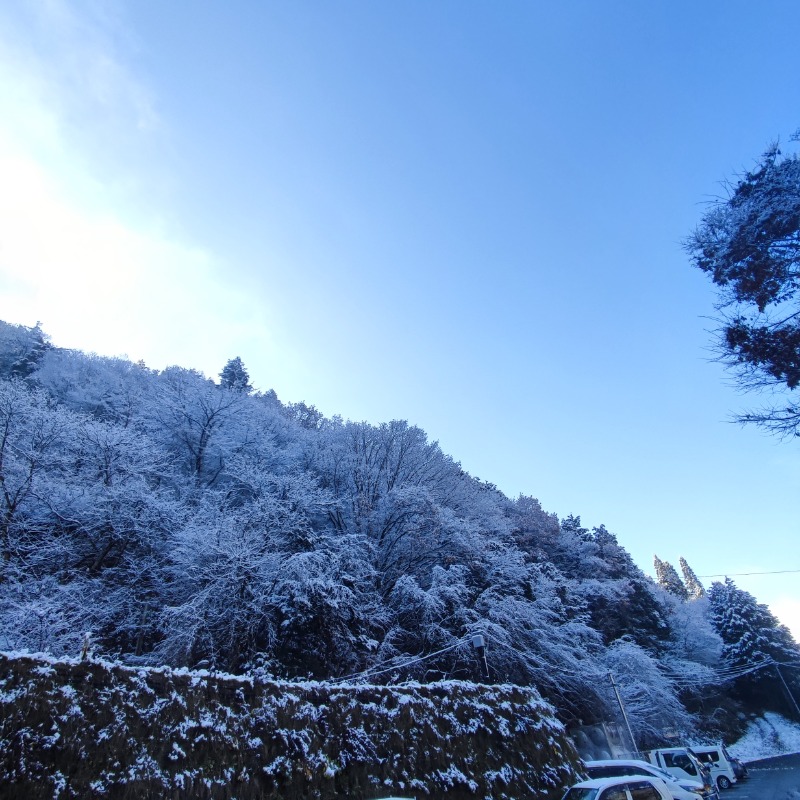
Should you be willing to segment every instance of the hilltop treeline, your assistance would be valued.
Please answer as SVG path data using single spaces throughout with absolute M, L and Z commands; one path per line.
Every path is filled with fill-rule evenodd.
M 78 655 L 88 631 L 96 655 L 134 665 L 198 666 L 271 678 L 327 680 L 367 672 L 371 681 L 482 679 L 470 634 L 485 635 L 490 680 L 537 687 L 566 724 L 616 718 L 618 711 L 607 673 L 617 676 L 639 744 L 660 740 L 664 731 L 691 730 L 707 705 L 717 710 L 715 724 L 734 717 L 740 701 L 717 676 L 725 666 L 724 633 L 702 588 L 689 594 L 647 578 L 604 525 L 587 530 L 576 516 L 558 520 L 531 497 L 507 498 L 492 485 L 470 476 L 419 429 L 401 420 L 378 425 L 326 418 L 311 405 L 281 403 L 274 392 L 254 392 L 239 358 L 222 366 L 219 382 L 181 366 L 154 371 L 141 364 L 53 347 L 39 327 L 0 326 L 0 649 Z

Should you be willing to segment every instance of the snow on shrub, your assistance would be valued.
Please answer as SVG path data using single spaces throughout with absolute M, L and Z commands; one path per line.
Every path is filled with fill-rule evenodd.
M 0 716 L 3 720 L 0 784 L 27 798 L 103 797 L 248 800 L 252 798 L 334 797 L 371 798 L 393 794 L 459 800 L 478 798 L 551 798 L 575 777 L 576 754 L 551 708 L 533 689 L 509 685 L 489 686 L 458 682 L 388 686 L 277 682 L 201 671 L 131 668 L 100 661 L 62 661 L 17 654 L 0 655 Z

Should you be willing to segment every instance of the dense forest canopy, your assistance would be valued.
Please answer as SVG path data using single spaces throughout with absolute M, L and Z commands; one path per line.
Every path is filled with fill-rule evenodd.
M 41 329 L 0 323 L 0 649 L 76 655 L 90 632 L 95 653 L 131 664 L 184 666 L 330 681 L 361 674 L 373 681 L 482 679 L 470 636 L 484 634 L 491 681 L 535 686 L 569 725 L 617 719 L 619 711 L 608 677 L 614 673 L 639 744 L 663 741 L 665 732 L 700 730 L 716 736 L 743 711 L 786 710 L 770 662 L 800 662 L 798 646 L 767 609 L 729 582 L 706 590 L 682 558 L 683 581 L 672 566 L 657 559 L 657 582 L 647 577 L 606 527 L 584 528 L 578 515 L 559 520 L 532 497 L 508 498 L 494 486 L 470 476 L 419 428 L 399 420 L 377 425 L 325 417 L 309 404 L 282 404 L 274 392 L 255 392 L 240 358 L 222 366 L 219 382 L 177 365 L 158 372 L 143 365 L 54 347 Z M 744 631 L 759 644 L 748 652 L 732 643 Z M 797 670 L 785 674 L 797 686 Z

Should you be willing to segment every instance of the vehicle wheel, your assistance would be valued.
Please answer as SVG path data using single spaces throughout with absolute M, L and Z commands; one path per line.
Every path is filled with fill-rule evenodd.
M 717 784 L 720 790 L 725 790 L 731 787 L 731 781 L 725 776 L 722 775 L 717 777 Z

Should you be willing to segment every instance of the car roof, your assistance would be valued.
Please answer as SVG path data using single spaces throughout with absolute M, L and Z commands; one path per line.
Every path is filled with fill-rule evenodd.
M 676 784 L 684 786 L 693 785 L 691 786 L 702 787 L 702 783 L 694 780 L 680 780 L 666 770 L 657 765 L 652 764 L 643 760 L 627 759 L 604 759 L 598 760 L 584 761 L 584 765 L 588 768 L 597 767 L 608 767 L 621 766 L 639 768 L 647 771 L 646 777 L 654 777 L 668 784 Z
M 659 780 L 651 776 L 646 775 L 638 776 L 621 776 L 600 778 L 596 778 L 584 781 L 574 784 L 572 788 L 596 788 L 598 789 L 623 783 L 629 783 L 637 779 L 648 780 Z

